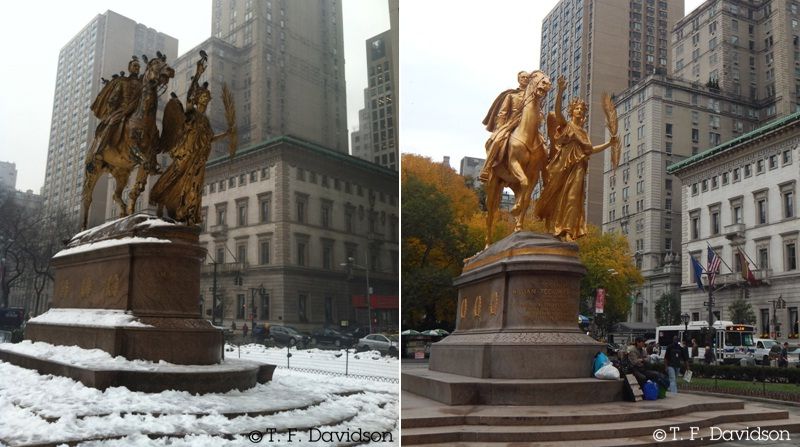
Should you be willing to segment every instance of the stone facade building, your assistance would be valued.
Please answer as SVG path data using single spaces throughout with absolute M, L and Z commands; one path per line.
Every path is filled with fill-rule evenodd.
M 288 324 L 303 330 L 321 326 L 368 326 L 366 298 L 367 277 L 372 290 L 371 303 L 374 328 L 396 329 L 399 319 L 399 210 L 398 172 L 292 137 L 278 137 L 242 150 L 232 160 L 223 156 L 208 163 L 205 180 L 201 242 L 209 253 L 203 272 L 201 285 L 203 313 L 211 315 L 215 283 L 222 322 L 228 327 L 232 321 L 239 327 L 253 317 L 257 323 Z
M 602 228 L 604 232 L 619 231 L 627 237 L 637 265 L 643 274 L 646 283 L 637 290 L 628 321 L 656 323 L 655 304 L 660 297 L 669 293 L 678 294 L 681 282 L 679 260 L 681 256 L 681 221 L 680 180 L 666 172 L 666 167 L 698 153 L 701 148 L 711 147 L 752 130 L 756 125 L 753 108 L 743 98 L 724 94 L 717 90 L 662 75 L 650 75 L 634 86 L 621 93 L 616 99 L 622 153 L 619 168 L 615 171 L 611 168 L 610 153 L 605 154 L 605 196 Z
M 798 216 L 797 184 L 800 177 L 800 113 L 795 113 L 669 167 L 668 171 L 681 179 L 682 223 L 683 252 L 695 258 L 705 267 L 709 246 L 723 259 L 720 275 L 717 279 L 712 311 L 715 319 L 730 320 L 730 304 L 737 297 L 746 297 L 756 314 L 758 331 L 764 336 L 774 335 L 779 341 L 798 340 L 798 309 L 800 305 L 800 270 L 798 266 L 800 223 Z M 691 315 L 693 321 L 707 320 L 708 310 L 703 303 L 708 301 L 708 294 L 697 289 L 689 264 L 689 259 L 687 255 L 682 262 L 681 309 Z M 742 277 L 738 249 L 746 254 L 757 283 L 750 286 Z M 781 300 L 786 306 L 774 306 Z

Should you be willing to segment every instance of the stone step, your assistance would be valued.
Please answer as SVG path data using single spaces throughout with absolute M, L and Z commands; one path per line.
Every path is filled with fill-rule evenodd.
M 715 444 L 723 442 L 728 444 L 742 442 L 736 445 L 758 445 L 762 444 L 771 446 L 796 445 L 796 440 L 800 438 L 800 417 L 792 415 L 787 419 L 783 419 L 771 421 L 760 421 L 756 424 L 749 424 L 735 423 L 715 425 L 714 433 L 710 427 L 700 428 L 698 432 L 692 434 L 689 430 L 675 433 L 669 432 L 663 441 L 656 441 L 652 434 L 636 437 L 623 437 L 602 439 L 534 442 L 457 442 L 414 444 L 420 447 L 584 447 L 618 447 L 635 446 L 639 447 L 676 446 L 695 446 Z M 757 427 L 768 432 L 774 430 L 785 430 L 789 432 L 788 440 L 784 433 L 776 433 L 776 435 L 784 436 L 782 440 L 762 441 L 753 441 L 739 440 L 728 436 L 735 436 L 728 430 L 752 430 Z
M 596 441 L 607 439 L 636 438 L 652 437 L 655 429 L 671 427 L 679 427 L 682 432 L 689 433 L 690 427 L 703 427 L 720 426 L 726 424 L 747 424 L 751 425 L 755 422 L 788 421 L 788 412 L 784 410 L 774 410 L 762 407 L 752 408 L 746 407 L 741 409 L 696 412 L 663 418 L 617 422 L 612 424 L 600 423 L 529 426 L 521 425 L 501 425 L 497 426 L 479 425 L 459 425 L 439 427 L 403 428 L 402 437 L 402 445 L 418 445 L 430 443 L 443 443 L 476 442 L 484 445 L 491 442 L 503 442 L 508 443 Z
M 402 429 L 459 425 L 504 425 L 508 426 L 521 425 L 527 426 L 610 423 L 664 418 L 702 411 L 714 411 L 743 409 L 745 404 L 740 400 L 710 398 L 703 401 L 696 400 L 677 406 L 666 400 L 631 402 L 621 402 L 595 405 L 591 413 L 582 412 L 584 406 L 566 406 L 551 407 L 531 406 L 506 406 L 452 407 L 445 415 L 439 408 L 429 408 L 419 407 L 404 413 L 402 423 Z

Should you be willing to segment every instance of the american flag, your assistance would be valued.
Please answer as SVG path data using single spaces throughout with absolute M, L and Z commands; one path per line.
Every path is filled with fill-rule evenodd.
M 708 258 L 707 273 L 709 281 L 709 287 L 713 287 L 715 282 L 716 276 L 719 272 L 721 262 L 721 258 L 720 258 L 709 245 L 708 250 Z

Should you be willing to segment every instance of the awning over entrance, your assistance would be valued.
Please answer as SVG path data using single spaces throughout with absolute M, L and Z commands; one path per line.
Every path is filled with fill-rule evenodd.
M 399 296 L 374 295 L 370 295 L 370 302 L 372 310 L 381 309 L 399 309 Z M 364 295 L 352 295 L 352 305 L 356 308 L 367 308 L 367 302 Z

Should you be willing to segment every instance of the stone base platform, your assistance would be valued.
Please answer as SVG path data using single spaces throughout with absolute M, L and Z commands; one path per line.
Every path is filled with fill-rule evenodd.
M 721 430 L 787 430 L 793 443 L 800 432 L 800 415 L 782 408 L 772 408 L 766 404 L 756 404 L 738 400 L 688 394 L 683 393 L 656 401 L 623 402 L 582 405 L 532 406 L 447 406 L 404 390 L 402 394 L 402 445 L 475 447 L 570 446 L 610 446 L 705 445 L 726 441 L 712 436 L 720 437 Z M 666 438 L 657 442 L 653 435 L 658 429 L 665 430 Z
M 131 360 L 135 359 L 156 362 L 163 360 L 171 363 L 187 365 L 212 365 L 219 362 L 223 358 L 224 337 L 222 331 L 213 327 L 207 320 L 187 318 L 172 318 L 142 317 L 137 320 L 147 327 L 126 326 L 108 327 L 80 326 L 60 324 L 31 322 L 26 325 L 25 338 L 34 341 L 66 346 L 78 346 L 84 349 L 100 349 L 109 353 L 112 357 L 121 356 Z
M 112 387 L 125 387 L 133 391 L 153 393 L 168 390 L 186 391 L 194 394 L 223 393 L 233 390 L 245 390 L 253 387 L 258 383 L 265 383 L 271 380 L 276 366 L 241 360 L 228 360 L 216 365 L 164 365 L 154 364 L 152 368 L 113 369 L 100 367 L 89 367 L 67 363 L 48 358 L 20 353 L 0 348 L 0 360 L 21 367 L 36 370 L 41 374 L 49 374 L 67 377 L 80 382 L 87 386 L 103 390 Z
M 414 366 L 408 367 L 404 365 L 401 377 L 402 389 L 428 398 L 446 405 L 538 405 L 583 404 L 620 401 L 623 399 L 623 380 L 601 380 L 592 378 L 540 379 L 512 379 L 478 378 L 430 370 L 423 366 Z

